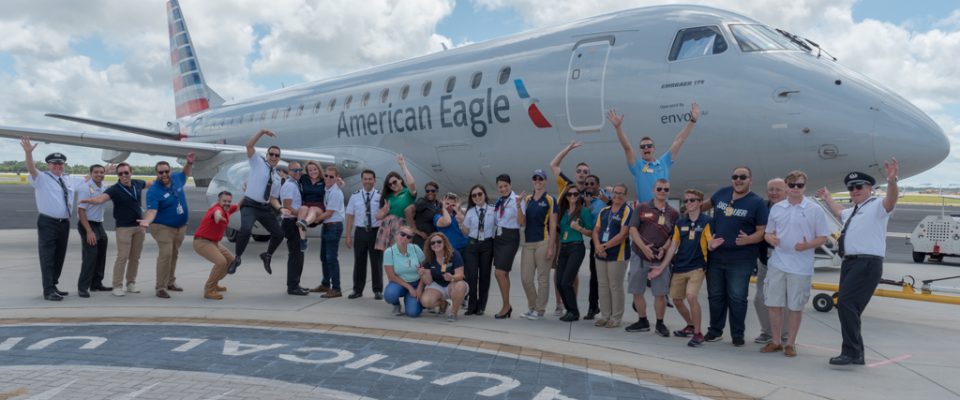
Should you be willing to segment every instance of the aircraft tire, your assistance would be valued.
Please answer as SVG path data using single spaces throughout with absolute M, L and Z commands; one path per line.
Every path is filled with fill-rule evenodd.
M 815 309 L 820 312 L 829 312 L 833 308 L 834 304 L 834 300 L 832 296 L 824 293 L 820 293 L 815 296 L 812 301 L 812 304 Z
M 227 228 L 225 235 L 228 241 L 228 242 L 235 243 L 237 238 L 238 231 L 232 228 Z
M 913 251 L 912 254 L 912 258 L 915 263 L 923 263 L 926 255 L 926 253 Z

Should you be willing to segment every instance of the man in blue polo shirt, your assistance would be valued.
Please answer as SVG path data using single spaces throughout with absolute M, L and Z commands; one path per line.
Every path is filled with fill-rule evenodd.
M 732 186 L 722 188 L 715 192 L 712 197 L 701 205 L 701 211 L 713 208 L 714 228 L 714 236 L 724 240 L 722 245 L 710 254 L 707 272 L 707 282 L 710 313 L 710 323 L 708 332 L 704 337 L 707 342 L 718 341 L 722 336 L 728 310 L 733 344 L 738 347 L 744 345 L 745 318 L 748 304 L 747 300 L 750 277 L 755 266 L 760 247 L 755 244 L 762 242 L 768 215 L 768 209 L 763 199 L 751 191 L 752 173 L 748 167 L 743 166 L 735 168 L 732 175 Z
M 681 147 L 692 131 L 700 115 L 699 105 L 692 102 L 689 120 L 675 138 L 670 147 L 670 151 L 657 158 L 655 156 L 656 148 L 652 138 L 645 136 L 640 140 L 639 147 L 641 159 L 637 160 L 632 147 L 622 128 L 624 116 L 613 109 L 608 112 L 607 117 L 616 130 L 617 135 L 626 157 L 627 163 L 636 185 L 638 201 L 642 203 L 651 201 L 653 197 L 653 188 L 657 179 L 664 179 L 669 180 L 669 170 L 675 161 Z
M 147 202 L 147 210 L 139 225 L 144 228 L 149 227 L 152 235 L 157 242 L 159 251 L 156 270 L 156 296 L 160 298 L 170 298 L 168 291 L 180 292 L 184 290 L 176 284 L 175 270 L 179 251 L 185 236 L 189 214 L 184 186 L 191 173 L 195 155 L 191 152 L 186 157 L 187 163 L 183 168 L 183 172 L 173 173 L 170 164 L 162 160 L 156 164 L 155 169 L 157 176 L 157 182 L 148 189 L 146 198 Z

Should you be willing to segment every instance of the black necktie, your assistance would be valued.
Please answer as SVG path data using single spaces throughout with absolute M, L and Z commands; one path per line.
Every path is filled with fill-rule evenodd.
M 851 221 L 856 214 L 860 207 L 866 204 L 875 198 L 872 198 L 860 204 L 856 205 L 851 214 L 848 218 L 841 231 L 840 236 L 838 240 L 838 253 L 841 258 L 845 256 L 845 235 Z
M 269 171 L 268 178 L 264 193 L 264 201 L 265 203 L 269 203 L 270 199 L 271 190 L 273 182 L 274 168 L 270 167 Z
M 364 192 L 365 204 L 365 210 L 366 228 L 368 229 L 372 227 L 371 208 L 371 203 L 372 193 L 368 192 Z
M 62 190 L 64 203 L 67 211 L 67 218 L 70 218 L 71 214 L 71 212 L 68 199 L 68 191 L 62 179 L 62 177 L 57 177 L 57 181 L 59 184 Z
M 482 240 L 484 231 L 484 225 L 486 206 L 481 206 L 480 209 L 479 214 L 479 218 L 478 231 L 477 240 Z

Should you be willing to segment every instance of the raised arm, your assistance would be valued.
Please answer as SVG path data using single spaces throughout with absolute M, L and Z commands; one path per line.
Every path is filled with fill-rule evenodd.
M 255 145 L 263 135 L 273 137 L 276 135 L 271 131 L 266 129 L 262 129 L 256 133 L 247 141 L 246 146 L 246 152 L 248 158 L 252 157 L 255 153 Z
M 696 123 L 700 115 L 700 110 L 698 104 L 694 102 L 691 106 L 691 118 L 684 127 L 677 135 L 670 147 L 671 156 L 671 160 L 675 161 L 680 150 L 683 144 L 693 130 Z
M 186 156 L 186 164 L 183 168 L 182 170 L 183 174 L 187 177 L 190 177 L 192 172 L 193 165 L 195 160 L 195 153 L 193 152 L 189 152 Z
M 622 123 L 624 118 L 623 114 L 618 114 L 615 109 L 611 109 L 607 114 L 607 118 L 615 128 L 618 139 L 624 151 L 628 166 L 633 166 L 636 162 L 636 157 L 631 144 L 622 129 Z
M 436 221 L 435 225 L 439 228 L 444 228 L 450 226 L 452 222 L 452 219 L 446 207 L 442 207 L 442 216 Z
M 31 144 L 29 138 L 25 137 L 21 137 L 21 144 L 25 154 L 25 162 L 27 170 L 32 178 L 36 179 L 39 172 L 35 167 L 33 158 L 32 154 L 33 150 L 37 147 L 37 144 Z
M 397 154 L 396 159 L 402 171 L 408 190 L 413 197 L 416 198 L 416 188 L 415 181 L 413 176 L 410 172 L 406 164 L 405 157 L 401 154 Z
M 560 165 L 563 159 L 568 155 L 570 151 L 583 145 L 575 140 L 571 140 L 571 142 L 560 151 L 553 159 L 550 164 L 551 170 L 554 176 L 559 177 L 561 173 Z
M 832 197 L 831 193 L 825 187 L 818 189 L 816 194 L 818 198 L 819 198 L 826 203 L 831 213 L 837 220 L 841 219 L 842 206 L 837 203 Z
M 894 157 L 889 161 L 885 161 L 884 164 L 887 176 L 887 192 L 883 202 L 884 207 L 888 214 L 893 211 L 898 201 L 899 191 L 897 183 L 899 166 L 898 162 Z

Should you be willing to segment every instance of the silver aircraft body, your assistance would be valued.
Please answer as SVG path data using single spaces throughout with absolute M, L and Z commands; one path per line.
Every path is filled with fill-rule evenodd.
M 672 5 L 625 10 L 418 57 L 316 82 L 305 83 L 242 100 L 225 102 L 207 85 L 177 0 L 167 2 L 177 119 L 162 130 L 61 115 L 50 116 L 126 132 L 113 134 L 0 126 L 0 136 L 102 148 L 104 161 L 120 162 L 132 152 L 179 157 L 191 151 L 198 153 L 193 171 L 198 186 L 206 186 L 211 202 L 219 190 L 240 191 L 248 169 L 243 145 L 252 134 L 265 127 L 278 135 L 259 141 L 258 146 L 280 145 L 285 161 L 310 159 L 338 166 L 350 191 L 358 187 L 360 170 L 370 168 L 382 175 L 397 168 L 393 155 L 403 153 L 419 185 L 434 179 L 444 191 L 464 192 L 477 182 L 492 188 L 497 174 L 510 173 L 518 192 L 528 187 L 532 169 L 545 168 L 556 153 L 572 139 L 585 143 L 567 159 L 564 169 L 572 172 L 575 162 L 586 161 L 605 184 L 624 182 L 635 191 L 620 144 L 604 112 L 612 107 L 625 114 L 623 127 L 635 149 L 642 135 L 653 137 L 662 155 L 690 117 L 690 103 L 698 102 L 703 114 L 670 171 L 673 188 L 696 188 L 708 193 L 729 183 L 731 170 L 744 164 L 753 170 L 755 190 L 767 180 L 797 168 L 808 172 L 812 185 L 841 189 L 843 174 L 857 169 L 883 178 L 882 161 L 895 156 L 900 162 L 901 179 L 930 169 L 948 156 L 949 144 L 941 128 L 919 109 L 888 88 L 842 66 L 812 42 L 732 12 L 702 6 Z

